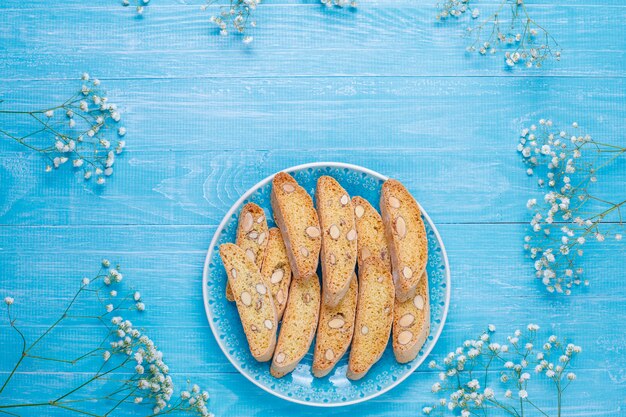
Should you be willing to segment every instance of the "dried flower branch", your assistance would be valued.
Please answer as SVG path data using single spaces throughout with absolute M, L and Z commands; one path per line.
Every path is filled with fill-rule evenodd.
M 561 416 L 563 395 L 570 383 L 576 379 L 576 374 L 569 370 L 572 360 L 583 349 L 553 335 L 539 348 L 535 347 L 539 326 L 530 323 L 524 332 L 517 330 L 507 338 L 508 344 L 501 344 L 491 340 L 496 327 L 492 325 L 479 338 L 467 341 L 446 356 L 443 365 L 439 366 L 435 361 L 430 361 L 429 368 L 440 370 L 439 379 L 432 387 L 432 392 L 446 394 L 435 405 L 424 407 L 423 413 L 444 415 L 447 411 L 458 413 L 463 417 L 474 415 L 486 416 L 490 415 L 523 417 L 539 413 L 544 416 L 550 417 L 535 400 L 531 374 L 533 369 L 538 378 L 546 380 L 554 387 L 556 393 L 557 417 Z M 545 394 L 545 386 L 535 388 L 537 393 Z
M 229 0 L 229 4 L 221 6 L 219 15 L 212 15 L 210 21 L 218 27 L 220 35 L 225 36 L 232 32 L 240 34 L 245 34 L 242 39 L 244 44 L 249 44 L 254 40 L 253 36 L 246 34 L 250 27 L 255 28 L 257 23 L 253 15 L 262 0 Z M 349 6 L 353 8 L 357 7 L 357 0 L 319 0 L 328 7 L 336 6 L 341 8 Z M 220 0 L 207 0 L 206 4 L 201 6 L 201 10 L 206 11 L 211 6 L 216 4 Z
M 178 412 L 183 412 L 206 417 L 213 416 L 205 407 L 210 395 L 195 385 L 181 392 L 179 398 L 173 399 L 174 384 L 169 374 L 169 367 L 163 360 L 163 355 L 150 338 L 122 316 L 143 311 L 145 307 L 139 292 L 118 293 L 123 276 L 119 267 L 111 268 L 109 260 L 103 260 L 102 267 L 93 279 L 83 278 L 81 285 L 60 316 L 33 342 L 28 343 L 13 314 L 14 297 L 4 297 L 10 326 L 21 339 L 21 353 L 11 372 L 0 386 L 0 414 L 16 415 L 15 410 L 34 407 L 44 409 L 50 408 L 73 413 L 98 417 L 110 416 L 123 405 L 144 408 L 148 407 L 147 415 L 156 416 Z M 44 401 L 39 400 L 26 403 L 13 403 L 10 397 L 3 399 L 3 393 L 16 374 L 29 361 L 50 361 L 71 366 L 87 362 L 95 367 L 93 374 L 77 386 L 68 387 L 66 392 Z M 103 338 L 95 347 L 90 347 L 69 359 L 56 357 L 51 353 L 39 353 L 36 348 L 54 335 L 54 329 L 63 323 L 78 319 L 83 323 L 88 322 L 102 330 Z M 109 409 L 98 415 L 90 409 L 95 401 Z
M 122 152 L 126 144 L 124 140 L 115 139 L 115 146 L 110 142 L 114 139 L 107 139 L 107 134 L 122 138 L 126 133 L 125 127 L 115 127 L 121 120 L 120 112 L 115 104 L 110 103 L 99 88 L 101 82 L 97 79 L 92 79 L 85 73 L 82 77 L 83 84 L 80 91 L 74 94 L 61 104 L 34 111 L 0 110 L 0 114 L 6 114 L 15 117 L 24 117 L 35 121 L 37 126 L 34 130 L 26 134 L 11 133 L 9 128 L 0 127 L 0 137 L 8 138 L 33 151 L 40 153 L 49 161 L 45 171 L 50 172 L 70 161 L 75 170 L 82 170 L 84 180 L 88 180 L 95 174 L 97 184 L 104 184 L 108 176 L 112 175 L 116 156 Z
M 573 123 L 574 134 L 553 127 L 552 121 L 541 119 L 538 126 L 534 125 L 522 131 L 517 149 L 522 155 L 529 176 L 539 174 L 538 186 L 546 191 L 541 202 L 534 198 L 528 200 L 527 207 L 534 213 L 530 223 L 531 233 L 525 237 L 525 247 L 534 263 L 537 278 L 541 279 L 548 291 L 570 294 L 572 286 L 589 283 L 582 278 L 583 270 L 576 262 L 584 255 L 583 245 L 591 238 L 601 242 L 612 236 L 617 240 L 622 240 L 622 234 L 616 231 L 623 226 L 621 207 L 626 204 L 623 195 L 615 202 L 594 195 L 590 189 L 597 181 L 597 174 L 602 169 L 626 154 L 626 148 L 597 141 L 589 135 L 578 132 L 578 123 Z
M 218 27 L 220 35 L 227 36 L 230 30 L 237 33 L 244 34 L 249 27 L 257 27 L 253 15 L 257 7 L 261 0 L 230 0 L 229 5 L 224 6 L 220 6 L 220 14 L 211 16 L 210 21 Z M 218 0 L 207 0 L 207 3 L 200 8 L 206 11 L 211 5 L 215 4 Z M 243 38 L 243 43 L 248 44 L 253 41 L 253 37 L 246 34 Z
M 438 12 L 436 16 L 436 20 L 445 20 L 450 18 L 461 19 L 465 18 L 468 24 L 464 35 L 472 41 L 467 48 L 468 52 L 481 55 L 494 54 L 500 50 L 504 51 L 504 58 L 507 65 L 513 67 L 519 64 L 523 64 L 528 68 L 534 67 L 540 68 L 544 61 L 550 58 L 560 60 L 561 49 L 558 43 L 546 29 L 530 17 L 523 0 L 501 0 L 498 8 L 484 20 L 480 18 L 480 10 L 470 4 L 472 0 L 446 0 L 442 3 L 437 4 Z

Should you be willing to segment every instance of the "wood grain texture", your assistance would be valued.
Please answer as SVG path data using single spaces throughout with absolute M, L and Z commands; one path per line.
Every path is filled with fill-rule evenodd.
M 0 18 L 3 23 L 0 38 L 5 58 L 0 63 L 1 79 L 68 78 L 79 68 L 107 78 L 170 78 L 288 76 L 331 76 L 352 75 L 375 76 L 457 76 L 462 75 L 487 76 L 622 76 L 626 39 L 615 34 L 624 32 L 626 10 L 624 6 L 601 7 L 582 5 L 536 6 L 533 16 L 555 35 L 566 53 L 560 63 L 549 63 L 539 71 L 510 71 L 501 57 L 492 59 L 476 56 L 469 59 L 464 52 L 467 40 L 460 37 L 466 26 L 452 22 L 442 25 L 435 22 L 435 8 L 429 3 L 415 5 L 411 2 L 374 4 L 356 11 L 328 11 L 316 4 L 269 5 L 258 9 L 257 18 L 261 27 L 254 31 L 254 46 L 243 45 L 238 36 L 221 38 L 208 21 L 209 14 L 200 12 L 198 5 L 159 7 L 156 2 L 149 7 L 149 17 L 136 19 L 131 10 L 121 7 L 72 7 L 47 9 L 43 19 L 37 9 L 6 9 Z M 82 27 L 81 22 L 88 22 L 88 29 Z
M 437 223 L 450 259 L 453 289 L 448 323 L 432 355 L 438 361 L 469 336 L 478 335 L 489 322 L 495 324 L 503 336 L 532 321 L 584 347 L 576 364 L 578 379 L 568 390 L 564 416 L 616 416 L 626 408 L 626 338 L 621 333 L 625 313 L 624 244 L 613 240 L 589 245 L 584 265 L 592 285 L 569 298 L 551 297 L 532 276 L 532 264 L 523 256 L 522 241 L 528 219 L 525 200 L 541 195 L 533 179 L 526 176 L 515 147 L 519 130 L 542 116 L 552 118 L 559 127 L 575 121 L 596 138 L 626 146 L 626 6 L 622 0 L 572 0 L 559 5 L 527 1 L 531 15 L 546 26 L 564 48 L 562 62 L 550 62 L 541 70 L 508 70 L 501 59 L 465 55 L 460 23 L 435 24 L 433 3 L 409 1 L 363 1 L 358 11 L 326 9 L 315 0 L 280 0 L 260 5 L 254 43 L 245 47 L 238 37 L 219 38 L 199 8 L 202 1 L 152 0 L 142 18 L 116 2 L 1 0 L 0 5 L 0 99 L 19 109 L 32 109 L 62 101 L 81 86 L 77 79 L 83 70 L 101 78 L 111 100 L 121 105 L 129 146 L 105 188 L 86 184 L 70 171 L 43 174 L 44 160 L 5 139 L 0 139 L 0 298 L 10 294 L 16 299 L 15 311 L 28 337 L 38 335 L 63 307 L 83 276 L 91 276 L 104 256 L 122 264 L 126 286 L 140 289 L 148 310 L 134 321 L 156 340 L 180 385 L 188 377 L 211 390 L 211 409 L 219 416 L 323 416 L 327 411 L 302 407 L 273 398 L 241 377 L 218 349 L 206 320 L 200 291 L 203 259 L 218 222 L 240 195 L 260 179 L 286 167 L 312 161 L 338 161 L 359 164 L 403 181 Z M 366 404 L 336 410 L 332 415 L 418 416 L 422 407 L 436 399 L 429 390 L 437 375 L 422 367 L 398 388 Z M 77 385 L 93 368 L 87 365 L 59 366 L 46 362 L 28 362 L 8 396 L 14 400 L 47 399 L 69 382 Z M 64 323 L 43 348 L 63 356 L 92 345 L 100 331 L 83 319 Z M 622 196 L 626 182 L 626 161 L 607 168 L 595 190 L 607 199 Z M 0 323 L 0 381 L 11 371 L 19 341 L 3 319 Z M 23 134 L 33 127 L 26 118 L 0 114 L 0 127 Z M 549 391 L 536 397 L 553 412 Z M 484 13 L 494 4 L 485 1 L 478 5 Z M 23 415 L 43 415 L 35 409 Z M 66 415 L 54 410 L 44 415 Z

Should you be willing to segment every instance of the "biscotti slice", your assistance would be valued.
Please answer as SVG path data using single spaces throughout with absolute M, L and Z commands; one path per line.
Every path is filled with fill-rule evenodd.
M 337 305 L 342 299 L 348 290 L 356 264 L 357 250 L 357 231 L 355 226 L 354 213 L 351 200 L 347 192 L 336 180 L 329 176 L 322 176 L 317 180 L 316 197 L 316 205 L 322 230 L 322 242 L 321 257 L 324 303 L 332 307 Z
M 287 304 L 289 289 L 292 275 L 285 245 L 280 232 L 278 228 L 270 228 L 269 233 L 268 241 L 265 255 L 265 259 L 261 268 L 261 274 L 269 281 L 271 292 L 277 312 L 279 322 L 282 317 L 284 311 Z
M 384 228 L 381 216 L 372 206 L 369 202 L 360 196 L 355 196 L 352 200 L 354 208 L 357 234 L 358 234 L 358 263 L 360 268 L 365 260 L 371 256 L 378 257 L 391 272 L 391 264 L 388 246 L 385 236 Z
M 230 243 L 220 245 L 220 255 L 228 276 L 228 280 L 231 286 L 245 334 L 253 357 L 261 363 L 271 359 L 276 343 L 277 319 L 274 305 L 268 285 L 255 263 L 247 257 L 244 250 L 238 246 Z
M 349 379 L 356 380 L 361 379 L 381 357 L 387 345 L 392 327 L 394 300 L 394 285 L 390 271 L 378 258 L 370 257 L 363 264 L 362 268 L 359 268 L 359 291 L 354 334 L 347 373 Z
M 253 261 L 260 268 L 263 263 L 268 242 L 268 227 L 265 214 L 262 208 L 253 203 L 247 203 L 242 209 L 239 218 L 236 239 L 236 244 L 244 250 L 247 257 Z M 233 294 L 227 282 L 226 291 L 226 298 L 230 301 L 234 301 Z
M 321 243 L 321 234 L 318 216 L 310 196 L 295 180 L 292 176 L 284 172 L 277 173 L 272 181 L 271 204 L 275 221 L 280 230 L 286 246 L 293 274 L 298 278 L 305 279 L 314 276 L 318 266 Z
M 392 335 L 392 342 L 395 358 L 400 363 L 404 363 L 412 361 L 418 354 L 425 342 L 430 332 L 430 309 L 427 272 L 426 274 L 426 270 L 418 285 L 416 293 L 413 298 L 403 302 L 395 301 L 393 330 Z
M 380 205 L 386 238 L 389 246 L 390 256 L 393 268 L 393 276 L 396 289 L 396 297 L 402 302 L 413 297 L 426 266 L 428 255 L 428 246 L 427 237 L 419 206 L 413 197 L 398 180 L 389 179 L 382 186 Z
M 279 335 L 278 340 L 270 370 L 271 374 L 276 378 L 280 378 L 293 370 L 308 351 L 314 336 L 318 321 L 321 298 L 319 279 L 316 274 L 306 279 L 297 277 L 292 279 L 290 292 Z
M 312 368 L 313 374 L 317 377 L 324 377 L 331 371 L 347 350 L 353 337 L 354 325 L 356 313 L 358 290 L 358 284 L 356 274 L 353 272 L 348 291 L 338 305 L 334 307 L 322 304 L 317 332 Z

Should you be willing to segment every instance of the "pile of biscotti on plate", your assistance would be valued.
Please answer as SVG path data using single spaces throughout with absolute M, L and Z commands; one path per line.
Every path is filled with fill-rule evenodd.
M 277 228 L 268 229 L 264 210 L 254 203 L 245 204 L 240 214 L 235 244 L 227 243 L 220 246 L 220 253 L 228 278 L 225 296 L 231 301 L 235 301 L 251 353 L 257 361 L 271 361 L 270 373 L 279 378 L 293 371 L 316 338 L 312 371 L 315 376 L 322 377 L 328 374 L 351 346 L 347 377 L 354 380 L 361 379 L 381 357 L 391 336 L 393 349 L 397 362 L 404 363 L 414 360 L 429 335 L 430 326 L 429 292 L 426 271 L 428 252 L 427 236 L 419 207 L 412 196 L 400 182 L 390 179 L 383 183 L 380 202 L 382 216 L 363 198 L 356 196 L 351 198 L 336 180 L 329 176 L 318 178 L 314 204 L 309 194 L 288 173 L 282 172 L 273 177 L 271 205 Z M 321 256 L 322 284 L 316 273 Z

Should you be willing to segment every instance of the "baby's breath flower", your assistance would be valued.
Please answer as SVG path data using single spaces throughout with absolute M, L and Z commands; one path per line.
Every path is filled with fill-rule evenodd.
M 570 142 L 563 139 L 570 136 L 566 130 L 552 129 L 553 123 L 548 119 L 540 119 L 539 128 L 535 125 L 522 130 L 517 148 L 527 166 L 532 169 L 532 175 L 546 175 L 537 182 L 544 192 L 543 203 L 538 203 L 536 198 L 528 199 L 526 206 L 534 213 L 530 222 L 531 233 L 524 237 L 524 248 L 533 262 L 535 274 L 549 292 L 571 294 L 572 287 L 577 286 L 584 282 L 581 278 L 583 270 L 574 266 L 578 258 L 585 254 L 581 246 L 586 245 L 590 236 L 599 242 L 604 242 L 609 234 L 600 230 L 606 217 L 612 213 L 618 213 L 621 205 L 626 204 L 626 200 L 619 203 L 612 203 L 597 199 L 589 193 L 587 184 L 595 182 L 597 170 L 583 156 L 588 153 L 600 154 L 605 151 L 626 153 L 626 148 L 622 148 L 595 142 L 589 135 L 571 135 Z M 585 217 L 578 215 L 587 212 L 585 205 L 593 201 L 607 203 L 609 207 L 598 214 Z M 572 124 L 576 129 L 579 124 Z
M 80 357 L 76 361 L 85 359 L 85 362 L 97 352 L 101 352 L 102 363 L 98 364 L 99 370 L 95 372 L 96 376 L 84 383 L 81 387 L 88 385 L 105 374 L 101 369 L 114 369 L 117 376 L 107 382 L 117 386 L 112 386 L 111 401 L 121 401 L 118 405 L 132 400 L 136 404 L 148 402 L 154 410 L 167 410 L 167 413 L 178 411 L 190 412 L 195 415 L 206 417 L 212 416 L 207 407 L 209 396 L 208 391 L 201 391 L 199 386 L 195 385 L 181 394 L 181 401 L 171 401 L 175 391 L 173 381 L 169 374 L 169 367 L 164 360 L 163 353 L 158 350 L 154 342 L 146 335 L 141 333 L 124 314 L 133 312 L 133 303 L 142 311 L 144 307 L 138 292 L 130 292 L 123 295 L 116 306 L 107 303 L 104 307 L 108 313 L 115 311 L 118 315 L 110 318 L 110 326 L 102 320 L 103 316 L 83 316 L 85 320 L 94 319 L 95 327 L 103 325 L 102 330 L 107 337 L 101 346 L 85 354 L 71 357 Z M 83 278 L 78 291 L 63 314 L 37 341 L 54 333 L 49 331 L 58 323 L 74 313 L 72 305 L 79 297 L 92 297 L 99 307 L 108 296 L 117 297 L 118 290 L 96 285 L 98 279 L 108 280 L 108 285 L 116 286 L 123 277 L 116 267 L 102 273 L 102 268 L 94 278 Z M 4 302 L 9 306 L 13 304 L 13 298 L 5 297 Z M 111 263 L 105 259 L 101 263 L 103 268 L 109 268 Z M 29 347 L 26 343 L 23 348 L 22 357 Z M 10 325 L 20 332 L 15 325 L 15 321 L 11 321 Z M 16 363 L 15 370 L 20 366 L 21 361 Z M 86 401 L 91 399 L 81 399 L 77 397 L 77 401 Z M 4 383 L 9 383 L 12 373 Z M 64 396 L 75 393 L 75 389 Z M 92 285 L 88 290 L 84 287 L 88 285 Z M 89 79 L 86 73 L 82 78 Z M 104 348 L 107 342 L 110 347 Z M 33 356 L 33 360 L 39 359 Z
M 470 43 L 465 50 L 470 53 L 476 52 L 482 56 L 493 55 L 500 50 L 504 51 L 503 58 L 507 67 L 511 68 L 521 65 L 526 68 L 541 67 L 544 61 L 549 58 L 553 58 L 558 61 L 561 55 L 560 47 L 554 38 L 541 26 L 530 17 L 522 0 L 500 0 L 500 5 L 497 12 L 491 14 L 485 19 L 478 19 L 481 14 L 478 8 L 474 7 L 471 0 L 443 0 L 438 6 L 437 20 L 446 20 L 452 18 L 465 21 L 468 25 L 464 35 L 470 39 Z M 542 125 L 551 126 L 551 121 L 545 120 Z
M 33 151 L 40 153 L 46 159 L 45 172 L 51 172 L 60 168 L 67 162 L 71 160 L 72 167 L 76 170 L 82 170 L 81 176 L 86 180 L 91 178 L 91 170 L 95 167 L 104 167 L 106 158 L 102 152 L 105 144 L 110 143 L 106 136 L 108 129 L 121 120 L 120 112 L 107 106 L 97 106 L 96 104 L 108 101 L 103 92 L 99 90 L 100 80 L 81 77 L 83 82 L 78 95 L 74 95 L 60 104 L 47 110 L 29 111 L 20 111 L 8 110 L 15 116 L 27 116 L 41 124 L 35 132 L 27 132 L 11 135 L 0 132 L 0 136 L 6 136 Z M 90 108 L 89 102 L 94 102 L 95 106 Z M 37 139 L 34 139 L 34 133 L 37 133 Z M 6 112 L 0 109 L 0 113 Z
M 256 27 L 256 22 L 253 17 L 257 7 L 261 0 L 233 0 L 228 5 L 220 6 L 221 11 L 218 15 L 214 15 L 210 17 L 209 21 L 215 25 L 218 31 L 221 36 L 227 36 L 230 32 L 242 34 L 246 33 L 249 27 Z M 251 44 L 254 38 L 247 34 L 242 37 L 243 44 Z M 217 2 L 217 0 L 205 0 L 208 2 L 205 5 L 201 6 L 201 10 L 208 10 L 210 6 Z
M 432 385 L 433 393 L 447 393 L 450 397 L 441 399 L 430 408 L 430 413 L 437 407 L 447 408 L 456 415 L 484 415 L 489 407 L 493 407 L 496 396 L 493 386 L 481 388 L 480 381 L 487 380 L 487 376 L 494 371 L 489 369 L 499 366 L 500 382 L 506 386 L 512 383 L 517 385 L 505 390 L 504 395 L 496 400 L 505 410 L 507 406 L 513 409 L 522 401 L 528 398 L 527 384 L 531 384 L 531 374 L 526 369 L 534 369 L 536 373 L 541 374 L 545 371 L 562 395 L 563 388 L 559 383 L 564 376 L 564 366 L 555 366 L 544 359 L 545 355 L 541 350 L 537 351 L 534 341 L 541 326 L 531 323 L 523 330 L 517 330 L 507 339 L 518 346 L 523 346 L 524 350 L 517 347 L 513 350 L 509 350 L 508 345 L 500 345 L 495 338 L 495 327 L 486 339 L 482 333 L 478 339 L 468 339 L 444 358 L 445 371 L 440 374 L 440 381 Z M 556 344 L 551 348 L 569 359 L 567 364 L 580 348 L 571 343 L 566 346 Z M 576 378 L 567 374 L 568 381 L 572 381 Z M 557 341 L 556 336 L 551 336 L 550 340 Z M 549 125 L 546 119 L 543 124 Z

